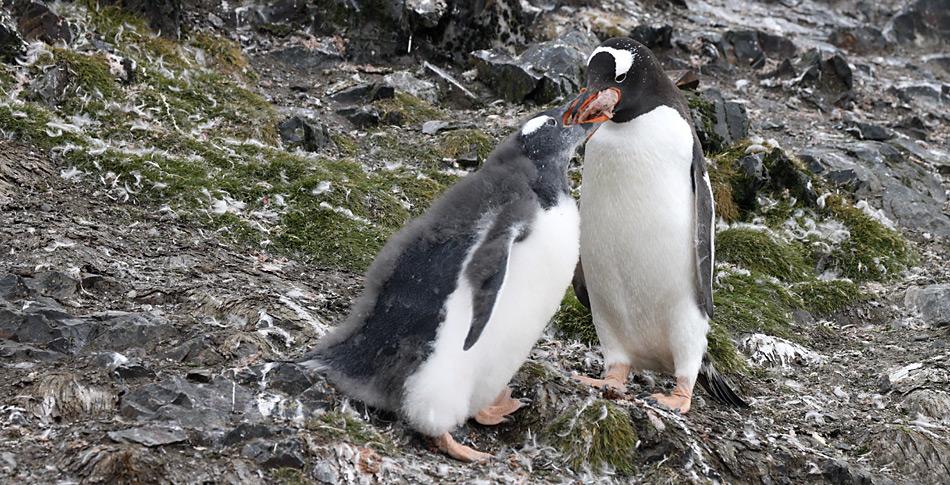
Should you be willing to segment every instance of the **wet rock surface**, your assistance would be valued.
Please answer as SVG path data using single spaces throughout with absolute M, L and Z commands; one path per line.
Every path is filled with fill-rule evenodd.
M 496 2 L 404 1 L 357 9 L 363 1 L 201 2 L 107 2 L 137 14 L 183 47 L 180 58 L 154 37 L 93 33 L 79 1 L 44 4 L 66 21 L 73 40 L 26 33 L 15 17 L 0 21 L 1 86 L 10 96 L 0 113 L 0 389 L 0 480 L 20 483 L 153 481 L 234 483 L 501 482 L 943 483 L 950 463 L 947 308 L 950 167 L 944 17 L 940 1 L 830 2 Z M 396 417 L 344 398 L 320 377 L 290 362 L 344 317 L 362 282 L 360 260 L 442 189 L 483 162 L 489 148 L 533 112 L 573 95 L 583 82 L 583 65 L 591 46 L 610 36 L 630 33 L 654 47 L 667 70 L 698 74 L 687 97 L 701 141 L 715 169 L 734 159 L 728 185 L 742 221 L 724 218 L 720 230 L 763 231 L 805 245 L 829 279 L 844 282 L 825 261 L 834 250 L 821 247 L 858 229 L 814 216 L 834 209 L 837 194 L 854 199 L 848 207 L 913 240 L 918 259 L 899 274 L 856 283 L 862 298 L 832 313 L 813 308 L 771 314 L 767 304 L 790 296 L 754 293 L 743 302 L 749 327 L 732 335 L 743 367 L 731 375 L 753 408 L 740 411 L 721 406 L 699 390 L 686 418 L 654 407 L 637 397 L 673 387 L 665 374 L 637 373 L 624 400 L 576 385 L 569 374 L 597 375 L 604 369 L 598 348 L 551 328 L 513 381 L 514 395 L 532 402 L 495 429 L 469 423 L 454 433 L 459 441 L 496 455 L 489 465 L 460 465 L 440 455 Z M 727 261 L 718 266 L 717 295 L 727 296 L 737 277 L 756 288 L 772 288 L 775 278 Z M 36 51 L 38 61 L 12 61 L 45 42 L 57 42 L 77 58 Z M 247 72 L 226 42 L 198 42 L 199 33 L 230 39 L 248 58 Z M 105 54 L 140 62 L 115 75 Z M 769 318 L 783 321 L 787 334 L 754 327 Z M 885 268 L 879 256 L 854 263 L 858 270 Z M 260 119 L 236 108 L 249 105 L 276 113 Z M 717 299 L 717 311 L 728 314 L 737 303 Z M 168 76 L 179 78 L 163 91 L 149 91 Z M 262 94 L 266 107 L 240 91 L 245 88 Z M 144 42 L 124 51 L 117 38 Z M 200 84 L 210 76 L 225 84 Z M 203 107 L 196 113 L 182 99 Z

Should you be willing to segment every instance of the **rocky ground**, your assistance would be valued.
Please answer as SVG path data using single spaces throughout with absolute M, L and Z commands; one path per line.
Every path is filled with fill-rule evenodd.
M 0 25 L 0 295 L 0 476 L 4 482 L 324 483 L 497 481 L 530 482 L 945 483 L 950 473 L 950 205 L 950 115 L 950 4 L 945 1 L 637 1 L 534 0 L 515 2 L 285 0 L 269 2 L 203 0 L 34 2 L 5 0 Z M 585 56 L 601 39 L 629 34 L 651 47 L 686 93 L 710 163 L 718 210 L 716 310 L 709 350 L 753 404 L 747 411 L 724 407 L 700 392 L 687 418 L 650 406 L 636 396 L 672 386 L 668 376 L 645 374 L 633 377 L 628 397 L 606 396 L 570 382 L 570 372 L 597 374 L 602 365 L 588 315 L 571 294 L 513 383 L 515 395 L 532 401 L 509 422 L 491 429 L 470 422 L 455 437 L 496 455 L 488 465 L 463 465 L 444 458 L 394 417 L 349 401 L 320 378 L 289 363 L 344 317 L 361 284 L 361 274 L 386 238 L 458 178 L 477 168 L 495 143 L 531 113 L 569 97 L 582 85 Z M 570 173 L 581 191 L 580 158 Z

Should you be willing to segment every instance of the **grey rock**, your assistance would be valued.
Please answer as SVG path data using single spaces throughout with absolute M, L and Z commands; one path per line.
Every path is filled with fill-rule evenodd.
M 906 289 L 904 303 L 908 308 L 918 312 L 926 323 L 939 326 L 950 325 L 950 284 L 939 284 L 923 287 L 917 286 Z
M 749 30 L 734 31 L 730 30 L 725 33 L 722 38 L 723 42 L 723 54 L 731 63 L 741 66 L 750 66 L 754 68 L 761 68 L 765 63 L 765 54 L 758 42 L 758 32 Z
M 181 0 L 100 0 L 100 4 L 118 6 L 145 19 L 152 28 L 166 37 L 179 38 L 181 33 L 182 13 Z
M 279 433 L 272 427 L 265 424 L 254 424 L 242 423 L 237 426 L 225 434 L 220 440 L 218 444 L 222 446 L 230 446 L 259 438 L 271 438 Z
M 5 339 L 0 339 L 0 358 L 9 359 L 13 361 L 31 361 L 50 362 L 66 357 L 61 353 L 36 347 L 32 345 Z
M 832 483 L 843 485 L 888 485 L 895 482 L 887 478 L 875 475 L 867 470 L 851 464 L 843 460 L 830 459 L 826 459 L 821 462 L 819 467 L 823 476 Z
M 123 379 L 136 379 L 140 378 L 153 377 L 156 375 L 154 371 L 145 366 L 142 362 L 132 361 L 117 366 L 113 371 L 115 375 Z
M 443 69 L 424 60 L 423 65 L 426 70 L 434 74 L 440 86 L 445 94 L 445 99 L 461 107 L 470 108 L 479 104 L 479 98 L 470 90 L 453 77 L 452 75 Z
M 844 126 L 846 131 L 860 140 L 869 140 L 884 141 L 894 137 L 894 133 L 890 130 L 881 126 L 858 121 L 849 121 Z
M 384 76 L 383 81 L 385 84 L 393 88 L 397 92 L 403 92 L 434 104 L 439 102 L 438 89 L 435 83 L 420 79 L 405 71 L 398 71 Z
M 890 465 L 903 476 L 912 477 L 919 483 L 946 483 L 946 470 L 950 470 L 950 444 L 932 432 L 919 430 L 915 427 L 899 425 L 889 425 L 877 432 L 867 440 L 872 450 L 868 456 L 879 466 Z
M 916 163 L 908 163 L 905 155 L 890 144 L 876 141 L 856 141 L 844 146 L 844 152 L 835 147 L 814 147 L 803 150 L 802 154 L 813 157 L 824 170 L 817 172 L 828 180 L 844 185 L 856 195 L 883 209 L 886 215 L 903 227 L 939 235 L 950 235 L 950 217 L 943 213 L 943 206 L 948 198 L 941 184 L 939 177 L 926 167 Z
M 17 57 L 26 53 L 26 43 L 17 28 L 15 23 L 6 9 L 0 9 L 0 60 L 7 62 L 13 61 Z
M 521 103 L 529 100 L 539 103 L 549 102 L 559 97 L 575 93 L 584 83 L 582 66 L 586 65 L 587 55 L 596 43 L 589 35 L 577 32 L 573 32 L 554 40 L 531 45 L 518 56 L 514 57 L 497 50 L 481 50 L 472 54 L 479 78 L 504 99 L 510 102 Z
M 79 282 L 70 276 L 58 271 L 45 271 L 34 274 L 33 277 L 25 279 L 26 284 L 33 293 L 49 297 L 61 301 L 74 297 L 79 287 Z
M 424 122 L 422 126 L 422 133 L 429 135 L 434 135 L 443 130 L 451 126 L 450 122 L 433 120 Z
M 410 21 L 419 26 L 425 28 L 435 28 L 448 10 L 448 6 L 446 0 L 405 0 L 405 8 L 411 17 Z
M 888 45 L 887 41 L 881 30 L 873 26 L 867 25 L 852 27 L 840 27 L 834 30 L 829 37 L 829 42 L 834 45 L 855 54 L 864 55 L 883 51 Z
M 130 348 L 152 348 L 161 340 L 177 333 L 169 321 L 164 317 L 149 313 L 106 312 L 108 313 L 94 315 L 92 318 L 96 325 L 97 331 L 94 339 L 90 342 L 93 348 L 100 350 L 107 350 L 120 351 Z
M 123 395 L 119 404 L 119 413 L 124 417 L 141 421 L 151 420 L 175 424 L 184 427 L 202 430 L 205 439 L 213 441 L 223 436 L 233 420 L 250 423 L 260 422 L 263 418 L 258 410 L 254 394 L 248 388 L 220 376 L 208 384 L 192 383 L 176 375 L 160 382 L 136 388 Z
M 727 147 L 748 136 L 750 124 L 745 107 L 741 103 L 725 100 L 721 92 L 715 89 L 708 89 L 698 94 L 698 98 L 690 102 L 693 121 L 698 135 L 705 152 L 709 154 L 718 152 Z
M 781 59 L 791 57 L 797 52 L 797 48 L 791 40 L 781 36 L 755 30 L 730 30 L 725 32 L 716 44 L 722 59 L 731 64 L 741 66 L 749 66 L 755 69 L 764 67 L 766 58 Z
M 914 418 L 918 416 L 923 416 L 937 421 L 950 422 L 950 394 L 946 391 L 938 389 L 921 388 L 913 390 L 902 399 L 899 405 L 908 415 Z
M 630 33 L 629 37 L 641 43 L 652 50 L 672 48 L 672 41 L 673 27 L 669 25 L 663 25 L 643 24 L 635 27 Z
M 0 299 L 10 301 L 14 301 L 20 299 L 25 298 L 31 294 L 31 291 L 21 276 L 13 274 L 8 274 L 0 278 Z
M 315 123 L 299 116 L 292 116 L 278 124 L 278 131 L 282 141 L 286 145 L 292 147 L 298 147 L 309 152 L 317 152 L 333 144 L 328 128 L 324 125 Z
M 261 439 L 257 439 L 245 445 L 241 452 L 242 456 L 253 460 L 264 469 L 269 469 L 289 467 L 290 468 L 301 469 L 305 467 L 306 463 L 300 442 L 295 439 L 289 439 L 281 441 L 275 443 L 269 440 Z
M 34 77 L 28 89 L 28 95 L 31 100 L 39 101 L 51 107 L 57 106 L 62 100 L 65 95 L 69 84 L 70 74 L 67 67 L 61 63 L 56 63 L 46 68 L 42 75 Z
M 73 39 L 73 34 L 69 25 L 65 19 L 52 11 L 44 4 L 37 2 L 22 2 L 15 5 L 14 10 L 18 18 L 18 26 L 24 37 L 29 40 L 38 40 L 51 44 L 62 42 L 69 45 Z
M 176 427 L 154 426 L 144 426 L 146 427 L 131 428 L 118 431 L 112 431 L 108 433 L 109 438 L 116 442 L 137 443 L 149 447 L 161 446 L 186 442 L 189 436 L 180 428 Z
M 314 466 L 311 472 L 311 475 L 317 482 L 327 484 L 336 484 L 340 482 L 339 474 L 333 466 L 326 462 L 322 461 Z
M 318 72 L 319 70 L 336 64 L 343 60 L 343 55 L 332 42 L 323 42 L 318 46 L 313 48 L 309 48 L 297 45 L 275 50 L 269 54 L 274 60 L 294 69 L 305 72 Z
M 854 85 L 853 73 L 846 59 L 841 54 L 834 54 L 825 58 L 817 49 L 807 52 L 801 56 L 796 67 L 802 73 L 795 83 L 806 90 L 803 94 L 804 98 L 810 100 L 818 107 L 824 111 L 830 110 L 832 105 L 848 109 L 852 103 L 855 96 L 853 89 Z
M 208 383 L 212 381 L 214 374 L 212 370 L 206 369 L 192 369 L 187 372 L 186 377 L 189 381 L 200 383 Z
M 358 128 L 363 129 L 380 125 L 383 117 L 377 108 L 370 106 L 359 106 L 357 107 L 346 107 L 338 109 L 337 113 L 345 118 Z
M 331 95 L 330 98 L 339 103 L 348 105 L 359 104 L 367 104 L 380 99 L 389 99 L 394 97 L 395 90 L 392 86 L 376 83 L 367 83 L 347 88 Z
M 950 0 L 917 0 L 906 7 L 898 13 L 890 20 L 885 28 L 885 35 L 899 43 L 920 45 L 947 44 L 950 40 Z

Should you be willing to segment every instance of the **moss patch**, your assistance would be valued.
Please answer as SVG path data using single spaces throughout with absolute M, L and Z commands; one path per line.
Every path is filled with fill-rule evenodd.
M 351 415 L 338 411 L 329 411 L 314 418 L 307 422 L 306 427 L 309 431 L 314 432 L 316 436 L 328 443 L 332 443 L 342 440 L 360 446 L 365 446 L 387 454 L 395 454 L 396 450 L 395 444 L 387 437 L 381 434 L 367 423 Z
M 573 288 L 569 288 L 567 291 L 558 311 L 554 317 L 553 324 L 560 334 L 567 338 L 576 340 L 591 345 L 595 344 L 599 342 L 593 322 L 591 312 L 579 301 L 574 292 Z
M 719 261 L 731 262 L 747 269 L 771 275 L 784 281 L 800 281 L 807 278 L 811 275 L 811 269 L 805 259 L 803 246 L 799 243 L 794 241 L 790 242 L 782 241 L 775 236 L 764 230 L 735 227 L 719 232 L 716 237 L 716 256 Z
M 250 72 L 250 65 L 239 45 L 232 41 L 223 37 L 207 32 L 198 32 L 191 40 L 191 44 L 204 52 L 211 66 L 221 72 L 228 74 L 238 73 L 245 74 Z
M 407 124 L 420 124 L 426 121 L 440 119 L 444 116 L 443 112 L 434 107 L 429 103 L 421 99 L 407 93 L 397 92 L 393 98 L 386 99 L 375 101 L 374 104 L 381 112 L 383 119 L 398 119 Z
M 493 148 L 494 144 L 494 140 L 481 130 L 477 129 L 461 129 L 448 132 L 441 136 L 439 144 L 442 147 L 441 152 L 442 157 L 455 159 L 474 150 L 477 154 L 479 160 L 485 160 Z
M 562 453 L 568 465 L 579 471 L 586 463 L 594 472 L 607 465 L 625 476 L 634 472 L 637 434 L 630 421 L 629 413 L 622 407 L 603 399 L 596 399 L 592 401 L 574 405 L 559 415 L 542 433 L 543 438 Z
M 311 483 L 315 483 L 307 477 L 302 470 L 288 467 L 274 469 L 271 473 L 272 478 L 274 482 L 283 485 L 302 485 Z
M 720 278 L 720 285 L 714 293 L 715 309 L 715 322 L 734 334 L 741 333 L 761 332 L 786 338 L 792 338 L 790 312 L 794 309 L 803 308 L 804 304 L 799 296 L 786 289 L 781 283 L 757 272 L 751 274 L 731 273 Z
M 844 280 L 835 280 L 827 281 L 815 280 L 793 285 L 791 290 L 800 297 L 804 304 L 804 309 L 819 316 L 828 316 L 861 300 L 865 297 L 854 283 Z
M 840 197 L 832 196 L 826 202 L 826 212 L 843 223 L 850 233 L 850 237 L 841 243 L 832 255 L 834 267 L 838 269 L 846 276 L 857 281 L 867 281 L 871 280 L 890 281 L 897 277 L 901 271 L 906 269 L 917 261 L 917 255 L 908 242 L 897 232 L 886 227 Z

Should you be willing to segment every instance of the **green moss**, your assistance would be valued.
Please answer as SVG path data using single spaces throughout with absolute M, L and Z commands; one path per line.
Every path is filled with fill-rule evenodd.
M 395 454 L 397 450 L 392 440 L 379 432 L 366 422 L 352 415 L 338 411 L 329 411 L 309 420 L 305 427 L 314 433 L 316 438 L 328 443 L 332 443 L 342 440 L 360 446 L 365 446 L 387 454 Z
M 792 286 L 792 291 L 799 295 L 804 304 L 804 309 L 819 316 L 827 316 L 852 305 L 865 297 L 855 284 L 849 281 L 839 280 L 822 281 L 816 280 L 800 283 Z
M 577 298 L 572 287 L 567 290 L 559 309 L 553 320 L 554 325 L 561 335 L 567 338 L 577 340 L 590 345 L 595 344 L 599 342 L 593 322 L 591 312 Z
M 401 119 L 404 123 L 411 124 L 419 124 L 431 120 L 443 118 L 443 112 L 434 107 L 426 101 L 406 93 L 397 92 L 393 98 L 380 100 L 373 103 L 381 111 L 384 119 Z
M 53 55 L 52 62 L 64 69 L 68 73 L 66 93 L 59 108 L 65 108 L 70 114 L 86 107 L 82 103 L 81 97 L 88 96 L 95 100 L 110 99 L 115 99 L 120 91 L 118 85 L 110 71 L 108 62 L 104 56 L 97 54 L 82 54 L 72 50 L 58 47 L 52 50 Z M 38 65 L 43 65 L 41 61 Z
M 597 399 L 590 402 L 575 405 L 561 413 L 542 433 L 542 438 L 553 446 L 564 455 L 566 463 L 574 469 L 579 471 L 586 463 L 595 471 L 605 466 L 611 467 L 621 474 L 628 475 L 634 472 L 637 435 L 626 410 L 612 402 L 602 399 Z
M 351 137 L 341 133 L 331 133 L 330 137 L 342 156 L 350 157 L 355 156 L 359 150 L 359 146 L 356 140 Z
M 805 251 L 800 242 L 795 241 L 789 242 L 781 241 L 766 231 L 735 227 L 719 232 L 716 237 L 716 260 L 734 263 L 747 269 L 771 275 L 784 281 L 800 281 L 809 277 L 812 273 L 811 269 L 805 259 Z
M 288 467 L 282 467 L 276 469 L 271 472 L 273 483 L 277 483 L 283 485 L 302 485 L 311 483 L 315 483 L 308 478 L 302 470 Z
M 439 144 L 442 148 L 441 155 L 446 158 L 454 159 L 472 151 L 474 149 L 477 154 L 479 160 L 485 160 L 493 148 L 494 144 L 494 140 L 484 132 L 478 129 L 461 129 L 447 132 L 441 136 Z
M 896 231 L 888 228 L 841 198 L 834 195 L 826 200 L 826 212 L 843 223 L 850 233 L 850 237 L 839 245 L 832 253 L 832 265 L 841 271 L 843 275 L 856 281 L 890 281 L 896 278 L 899 274 L 917 261 L 917 255 L 908 242 Z
M 760 273 L 753 272 L 749 274 L 732 273 L 720 276 L 720 286 L 714 292 L 715 312 L 714 321 L 733 334 L 759 332 L 788 338 L 792 337 L 790 312 L 795 309 L 803 308 L 804 304 L 799 296 L 791 292 L 778 282 L 772 280 Z
M 707 156 L 720 152 L 727 147 L 723 146 L 723 139 L 715 132 L 716 118 L 715 108 L 713 104 L 704 100 L 698 93 L 688 91 L 684 92 L 688 106 L 694 119 L 698 119 L 703 127 L 704 136 L 700 140 Z
M 711 357 L 717 369 L 724 372 L 740 373 L 748 369 L 745 359 L 741 356 L 736 348 L 729 331 L 719 321 L 713 320 L 710 325 L 710 329 L 707 335 L 707 351 Z
M 250 65 L 241 48 L 238 44 L 230 40 L 212 33 L 202 31 L 197 33 L 190 41 L 191 45 L 200 49 L 205 53 L 211 66 L 218 71 L 227 74 L 239 73 L 244 74 L 249 73 Z

